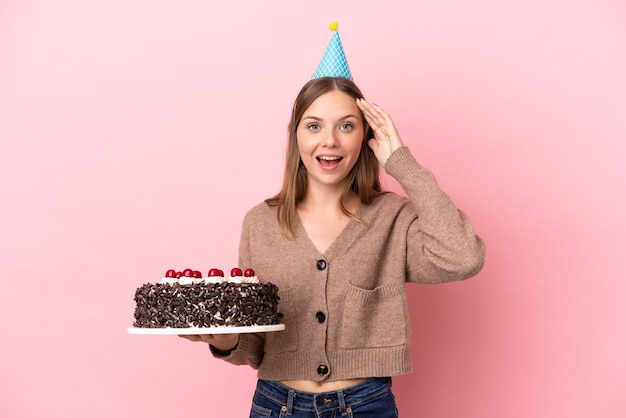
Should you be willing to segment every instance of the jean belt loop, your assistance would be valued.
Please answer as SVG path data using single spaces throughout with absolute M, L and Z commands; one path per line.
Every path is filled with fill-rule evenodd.
M 288 393 L 287 405 L 287 409 L 286 413 L 289 415 L 292 415 L 293 403 L 293 399 L 294 399 L 296 395 L 296 391 L 292 389 L 290 389 Z
M 341 414 L 344 415 L 346 414 L 346 406 L 344 396 L 344 394 L 342 390 L 338 390 L 337 393 L 338 400 Z

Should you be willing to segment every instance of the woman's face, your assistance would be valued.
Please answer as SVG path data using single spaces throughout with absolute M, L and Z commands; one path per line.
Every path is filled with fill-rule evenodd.
M 354 98 L 338 90 L 333 90 L 318 97 L 303 114 L 296 131 L 296 135 L 300 156 L 307 171 L 309 185 L 321 185 L 342 186 L 359 156 L 364 134 L 364 125 L 360 110 L 357 106 Z

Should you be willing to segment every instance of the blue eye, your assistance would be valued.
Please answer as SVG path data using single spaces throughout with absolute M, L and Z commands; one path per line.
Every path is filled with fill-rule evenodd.
M 352 130 L 353 126 L 352 123 L 345 123 L 340 126 L 340 130 L 344 131 L 348 131 Z
M 318 123 L 312 123 L 308 125 L 307 128 L 312 131 L 319 131 L 321 129 Z

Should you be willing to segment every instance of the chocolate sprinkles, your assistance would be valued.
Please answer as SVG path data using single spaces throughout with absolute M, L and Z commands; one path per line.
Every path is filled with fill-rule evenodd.
M 241 283 L 224 282 L 220 283 L 178 284 L 145 284 L 136 290 L 134 299 L 136 303 L 133 326 L 140 328 L 171 328 L 274 325 L 279 323 L 280 316 L 277 312 L 279 299 L 277 287 L 271 283 Z

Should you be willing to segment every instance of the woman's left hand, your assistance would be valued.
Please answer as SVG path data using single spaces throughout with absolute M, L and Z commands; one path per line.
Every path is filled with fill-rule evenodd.
M 202 334 L 200 335 L 179 335 L 179 337 L 186 339 L 193 342 L 201 342 L 209 344 L 221 351 L 231 351 L 238 345 L 239 339 L 239 334 L 219 334 L 215 335 L 209 334 Z
M 373 130 L 375 137 L 368 140 L 368 144 L 373 151 L 380 164 L 384 167 L 387 160 L 393 152 L 404 145 L 390 116 L 381 108 L 375 104 L 370 103 L 363 99 L 356 99 L 357 106 L 361 109 L 367 122 Z

